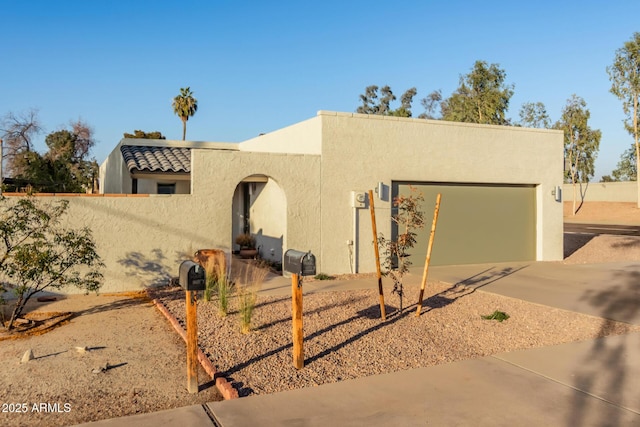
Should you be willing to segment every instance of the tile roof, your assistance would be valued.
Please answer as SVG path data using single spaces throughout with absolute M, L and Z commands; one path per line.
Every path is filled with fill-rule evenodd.
M 144 172 L 175 172 L 190 173 L 190 168 L 191 152 L 190 148 L 178 147 L 143 146 L 129 145 L 121 145 L 121 152 L 128 168 L 129 172 L 139 171 Z

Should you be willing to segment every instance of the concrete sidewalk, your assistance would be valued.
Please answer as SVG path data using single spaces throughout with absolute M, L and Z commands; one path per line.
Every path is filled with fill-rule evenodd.
M 440 425 L 597 426 L 640 425 L 640 332 L 577 343 L 500 354 L 483 358 L 359 379 L 269 395 L 263 395 L 99 422 L 91 425 L 122 426 L 133 424 L 143 426 L 200 426 L 217 425 L 223 427 L 254 426 L 411 426 Z M 533 302 L 640 325 L 640 262 L 577 266 L 558 263 L 526 263 L 444 267 L 432 267 L 428 279 L 461 284 Z M 376 279 L 342 282 L 309 282 L 304 284 L 305 292 L 375 287 Z M 264 292 L 285 295 L 290 292 L 290 279 L 272 278 L 266 285 Z M 421 271 L 414 271 L 409 280 L 420 280 Z

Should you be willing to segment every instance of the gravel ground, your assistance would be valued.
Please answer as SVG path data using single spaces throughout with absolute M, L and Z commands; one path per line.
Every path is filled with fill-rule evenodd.
M 291 297 L 260 297 L 253 316 L 254 331 L 246 335 L 240 334 L 239 315 L 233 310 L 225 319 L 218 316 L 215 302 L 200 304 L 198 308 L 199 341 L 201 346 L 212 362 L 232 383 L 239 391 L 240 396 L 278 392 L 367 376 L 485 356 L 501 352 L 545 346 L 640 330 L 640 326 L 633 326 L 530 303 L 497 295 L 441 283 L 430 283 L 421 317 L 415 317 L 415 304 L 418 288 L 407 288 L 408 307 L 401 315 L 396 310 L 397 298 L 386 289 L 387 322 L 380 321 L 377 290 L 368 290 L 304 294 L 303 306 L 305 367 L 298 371 L 292 366 L 291 327 Z M 164 289 L 157 296 L 180 321 L 184 322 L 184 304 L 181 291 L 175 289 Z M 501 323 L 480 318 L 497 310 L 506 312 L 511 318 Z
M 85 422 L 174 408 L 222 399 L 216 388 L 202 369 L 199 374 L 202 391 L 197 394 L 189 394 L 186 389 L 186 354 L 184 342 L 147 298 L 124 296 L 73 295 L 52 303 L 31 305 L 37 311 L 63 310 L 74 314 L 71 320 L 46 333 L 25 338 L 0 340 L 0 426 L 66 426 Z M 26 363 L 20 363 L 24 353 L 30 349 L 34 352 L 34 359 Z M 78 351 L 75 347 L 88 347 L 88 352 Z

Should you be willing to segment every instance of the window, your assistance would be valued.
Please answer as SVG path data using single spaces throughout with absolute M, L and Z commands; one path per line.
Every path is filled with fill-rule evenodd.
M 132 194 L 138 194 L 138 180 L 135 178 L 133 178 L 132 181 Z
M 176 183 L 169 183 L 171 184 L 165 183 L 158 183 L 157 186 L 157 194 L 175 194 L 176 187 Z

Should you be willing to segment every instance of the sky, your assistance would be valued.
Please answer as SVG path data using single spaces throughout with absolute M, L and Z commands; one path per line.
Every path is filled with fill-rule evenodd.
M 239 142 L 314 117 L 319 110 L 355 112 L 366 85 L 390 86 L 397 96 L 412 86 L 419 90 L 413 105 L 414 116 L 424 112 L 418 101 L 437 88 L 446 98 L 458 87 L 460 76 L 468 73 L 477 59 L 497 64 L 507 73 L 506 82 L 515 86 L 507 116 L 516 121 L 523 102 L 543 102 L 552 120 L 557 121 L 568 98 L 575 94 L 584 99 L 591 114 L 590 127 L 603 131 L 594 180 L 611 172 L 633 139 L 624 129 L 622 103 L 609 92 L 611 85 L 606 69 L 612 63 L 616 51 L 639 30 L 640 3 L 636 0 L 592 1 L 420 1 L 268 1 L 60 0 L 0 0 L 3 20 L 0 29 L 0 116 L 36 109 L 45 132 L 38 136 L 35 149 L 45 152 L 44 136 L 80 118 L 92 126 L 97 143 L 92 154 L 101 164 L 123 136 L 137 129 L 162 132 L 168 139 L 182 139 L 182 121 L 174 114 L 170 103 L 182 87 L 190 87 L 198 101 L 198 111 L 187 123 L 187 140 L 199 141 Z

